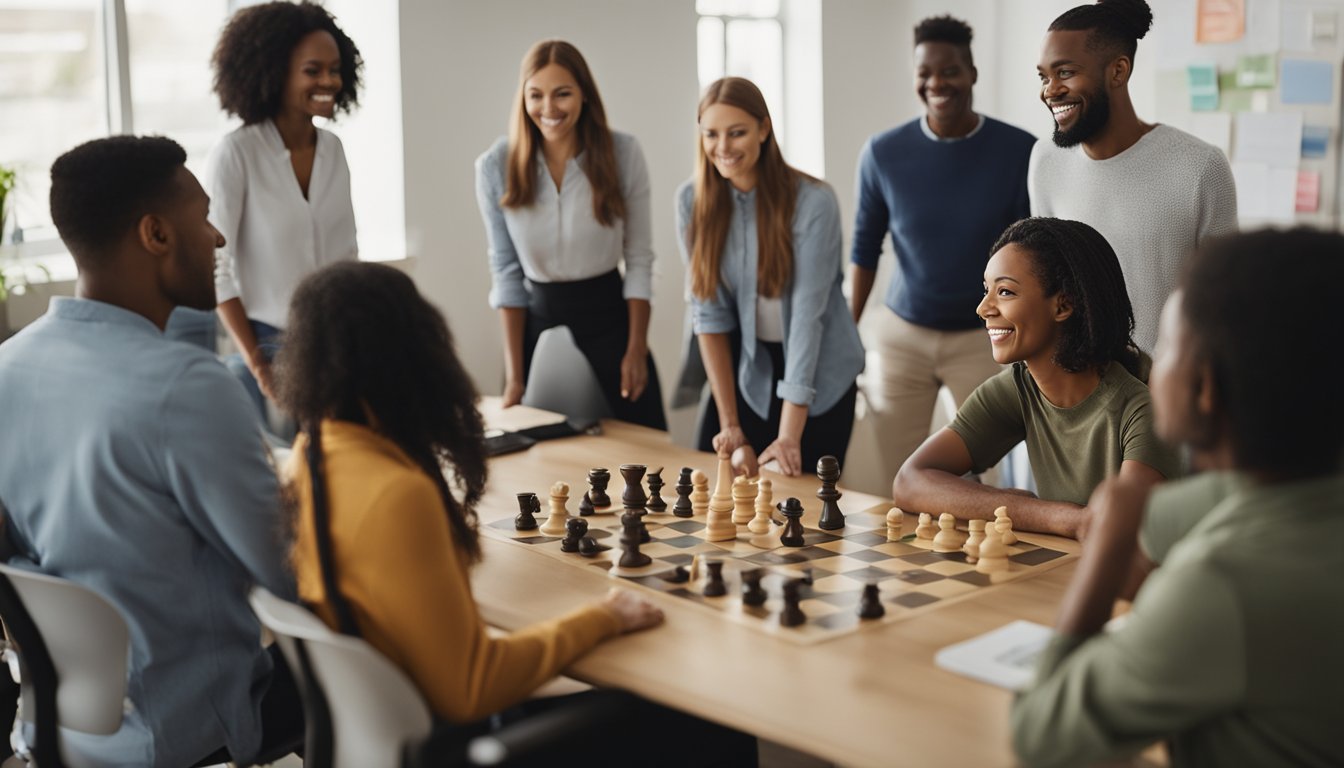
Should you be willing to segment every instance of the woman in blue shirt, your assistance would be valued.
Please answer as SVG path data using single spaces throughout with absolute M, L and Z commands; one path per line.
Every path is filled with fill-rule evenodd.
M 746 79 L 729 77 L 710 84 L 699 104 L 700 137 L 696 175 L 678 190 L 678 229 L 690 277 L 694 326 L 713 396 L 696 439 L 701 450 L 740 450 L 739 471 L 755 474 L 757 464 L 774 460 L 785 475 L 798 475 L 824 455 L 834 455 L 843 463 L 852 428 L 857 377 L 864 367 L 864 351 L 841 291 L 841 228 L 837 199 L 828 185 L 786 165 L 774 136 L 765 100 L 757 87 Z
M 507 376 L 502 400 L 505 407 L 521 402 L 533 351 L 541 332 L 553 326 L 566 325 L 592 367 L 616 418 L 666 430 L 666 421 L 655 365 L 647 346 L 653 264 L 647 164 L 635 138 L 609 129 L 595 82 L 582 55 L 570 43 L 548 39 L 535 44 L 524 57 L 508 138 L 500 138 L 476 163 L 477 198 L 487 231 L 492 282 L 490 304 L 501 311 Z M 624 279 L 616 267 L 624 260 Z

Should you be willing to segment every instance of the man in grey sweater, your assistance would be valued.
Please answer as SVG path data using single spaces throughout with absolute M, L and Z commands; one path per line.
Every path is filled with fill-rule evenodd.
M 1236 192 L 1228 161 L 1219 149 L 1171 126 L 1141 122 L 1127 90 L 1137 44 L 1151 26 L 1153 16 L 1145 0 L 1102 0 L 1066 11 L 1052 23 L 1044 41 L 1040 62 L 1041 99 L 1051 111 L 1056 127 L 1051 141 L 1039 140 L 1030 159 L 1028 177 L 1032 214 L 1084 221 L 1100 231 L 1118 254 L 1135 314 L 1135 341 L 1143 351 L 1152 354 L 1160 311 L 1176 284 L 1186 255 L 1207 238 L 1236 231 Z

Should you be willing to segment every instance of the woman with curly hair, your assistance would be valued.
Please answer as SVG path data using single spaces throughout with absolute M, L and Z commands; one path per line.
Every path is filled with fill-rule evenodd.
M 907 511 L 992 520 L 995 508 L 1008 505 L 1015 528 L 1076 537 L 1087 521 L 1087 499 L 1104 478 L 1117 474 L 1127 481 L 1154 484 L 1179 475 L 1180 457 L 1154 433 L 1149 390 L 1139 377 L 1140 356 L 1133 340 L 1134 318 L 1116 253 L 1096 230 L 1082 222 L 1032 217 L 1013 224 L 997 239 L 985 271 L 985 296 L 976 310 L 986 325 L 995 361 L 1012 365 L 977 388 L 959 410 L 952 424 L 930 437 L 900 469 L 893 483 L 893 499 Z M 1024 439 L 1039 490 L 1039 499 L 1023 491 L 987 487 L 962 476 L 987 470 Z
M 226 136 L 211 154 L 206 175 L 211 202 L 211 219 L 228 243 L 216 253 L 216 291 L 218 313 L 241 355 L 229 363 L 264 414 L 263 395 L 273 396 L 270 362 L 293 290 L 306 275 L 325 264 L 358 258 L 349 168 L 338 136 L 313 124 L 315 118 L 329 119 L 356 106 L 363 62 L 355 45 L 325 9 L 315 3 L 272 2 L 240 9 L 227 24 L 213 53 L 214 87 L 224 111 L 242 119 L 243 125 Z
M 477 200 L 486 226 L 493 286 L 488 301 L 502 316 L 506 374 L 503 402 L 506 407 L 522 401 L 533 351 L 541 333 L 552 326 L 567 325 L 592 368 L 615 418 L 665 430 L 667 426 L 656 368 L 647 345 L 654 254 L 652 249 L 649 174 L 643 153 L 635 137 L 609 129 L 597 85 L 582 55 L 572 44 L 558 40 L 543 40 L 524 55 L 507 137 L 502 137 L 476 161 Z M 617 269 L 624 262 L 624 278 Z
M 475 510 L 484 490 L 487 472 L 482 420 L 476 408 L 477 394 L 454 349 L 452 336 L 441 314 L 419 294 L 409 276 L 385 265 L 355 262 L 330 265 L 306 279 L 294 293 L 284 346 L 276 361 L 279 402 L 303 427 L 285 474 L 298 510 L 293 558 L 300 597 L 335 629 L 364 638 L 407 674 L 445 725 L 445 742 L 485 729 L 484 718 L 514 706 L 566 666 L 607 638 L 660 624 L 662 612 L 630 591 L 612 589 L 604 599 L 557 618 L 501 637 L 489 635 L 472 596 L 468 570 L 481 556 Z M 576 740 L 586 764 L 605 764 L 605 753 L 638 737 L 653 742 L 655 723 L 669 716 L 695 733 L 682 748 L 700 750 L 708 740 L 726 753 L 754 758 L 754 740 L 621 694 L 603 693 L 604 709 L 631 720 L 593 740 Z M 669 765 L 694 763 L 673 747 Z M 530 714 L 531 702 L 509 716 Z

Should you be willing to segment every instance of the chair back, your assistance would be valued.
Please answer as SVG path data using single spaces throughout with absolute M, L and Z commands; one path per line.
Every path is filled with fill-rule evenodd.
M 569 329 L 563 326 L 556 326 L 545 331 L 539 336 L 531 361 L 526 388 L 522 401 L 524 405 L 563 414 L 572 421 L 587 422 L 609 417 L 613 415 L 590 363 L 577 346 Z
M 428 738 L 433 722 L 427 703 L 405 674 L 365 641 L 336 633 L 307 609 L 279 598 L 260 588 L 253 589 L 250 602 L 260 621 L 274 633 L 296 674 L 309 676 L 321 693 L 330 722 L 334 768 L 400 768 L 404 747 Z

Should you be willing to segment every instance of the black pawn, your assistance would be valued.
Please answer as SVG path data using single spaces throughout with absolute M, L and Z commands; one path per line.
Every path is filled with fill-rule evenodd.
M 580 555 L 587 558 L 591 558 L 596 556 L 606 548 L 601 545 L 591 536 L 583 536 L 579 542 L 578 550 Z
M 590 485 L 590 491 L 591 503 L 594 508 L 605 508 L 611 506 L 612 502 L 606 491 L 610 478 L 610 472 L 604 468 L 593 468 L 588 475 L 588 481 Z
M 649 496 L 646 507 L 649 511 L 657 513 L 664 512 L 667 508 L 666 502 L 661 498 L 660 493 L 665 484 L 661 476 L 662 468 L 660 467 L 655 470 L 650 472 L 647 477 L 647 481 L 649 489 Z
M 526 492 L 516 494 L 520 511 L 514 521 L 515 529 L 521 531 L 538 529 L 538 524 L 534 516 L 540 509 L 540 503 L 535 493 Z
M 561 542 L 561 551 L 568 553 L 574 553 L 579 551 L 579 546 L 580 540 L 586 536 L 588 531 L 588 522 L 580 518 L 571 518 L 566 521 L 566 535 Z
M 711 560 L 706 563 L 706 567 L 708 576 L 708 580 L 703 591 L 703 595 L 707 597 L 717 597 L 726 595 L 727 590 L 723 575 L 723 561 Z
M 803 509 L 800 501 L 794 497 L 788 497 L 785 501 L 777 504 L 777 509 L 785 518 L 785 523 L 780 540 L 782 545 L 792 547 L 801 547 L 805 545 L 804 536 L 804 529 L 801 522 L 801 518 L 803 514 Z
M 693 470 L 688 467 L 682 467 L 675 489 L 677 496 L 672 512 L 675 516 L 683 518 L 693 517 L 693 509 L 690 499 L 690 495 L 694 489 L 691 477 Z
M 637 568 L 651 564 L 651 557 L 639 551 L 642 523 L 637 516 L 631 515 L 623 521 L 623 527 L 620 541 L 622 552 L 618 565 L 624 568 Z
M 645 510 L 637 510 L 627 508 L 622 514 L 620 520 L 623 526 L 630 520 L 635 520 L 638 527 L 641 544 L 651 542 L 651 537 L 647 528 L 643 521 Z
M 879 598 L 879 589 L 877 583 L 868 583 L 864 587 L 858 609 L 858 617 L 866 620 L 881 618 L 885 613 L 885 609 Z
M 783 589 L 784 604 L 779 616 L 780 625 L 788 627 L 798 626 L 806 622 L 806 616 L 800 608 L 800 591 L 801 581 L 794 579 L 784 582 Z
M 670 583 L 685 583 L 689 581 L 690 576 L 688 571 L 684 566 L 678 565 L 671 571 L 661 576 L 662 579 Z
M 742 601 L 744 605 L 756 607 L 765 604 L 767 597 L 767 592 L 760 586 L 763 574 L 760 568 L 741 573 L 742 585 Z
M 816 495 L 823 502 L 818 527 L 824 530 L 834 530 L 845 527 L 845 517 L 837 503 L 842 494 L 837 490 L 836 485 L 840 476 L 840 469 L 837 459 L 833 456 L 822 456 L 818 462 L 816 473 L 822 484 Z
M 579 504 L 579 514 L 584 517 L 593 515 L 595 511 L 589 492 L 585 492 Z

